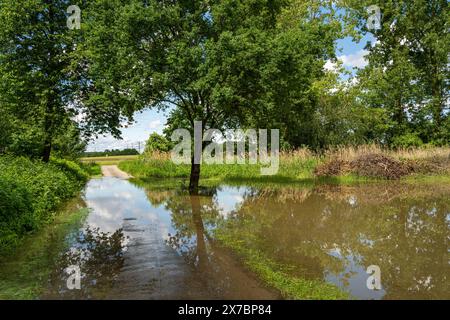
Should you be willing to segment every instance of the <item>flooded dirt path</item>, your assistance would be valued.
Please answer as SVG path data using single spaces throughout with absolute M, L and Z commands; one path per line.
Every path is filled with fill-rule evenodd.
M 132 176 L 125 172 L 121 170 L 116 166 L 118 165 L 104 165 L 102 166 L 101 167 L 102 175 L 105 177 L 115 177 L 121 179 L 128 179 L 132 178 Z
M 173 228 L 171 212 L 162 206 L 151 204 L 147 197 L 146 192 L 127 181 L 112 177 L 91 180 L 86 188 L 85 201 L 91 211 L 84 222 L 89 231 L 82 231 L 81 239 L 76 239 L 69 254 L 63 258 L 52 279 L 49 290 L 40 298 L 47 299 L 61 298 L 100 299 L 276 299 L 280 297 L 276 291 L 267 288 L 252 275 L 245 270 L 233 256 L 220 249 L 207 237 L 199 212 L 190 211 L 183 217 L 196 230 L 191 238 L 179 239 L 178 244 L 188 245 L 189 254 L 185 254 L 174 242 L 174 237 L 181 235 Z M 79 265 L 83 277 L 80 290 L 69 290 L 65 288 L 67 276 L 62 270 L 70 265 Z M 200 199 L 192 199 L 193 203 Z

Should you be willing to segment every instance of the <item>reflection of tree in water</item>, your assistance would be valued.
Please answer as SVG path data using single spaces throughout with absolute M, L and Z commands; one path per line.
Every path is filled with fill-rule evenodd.
M 210 293 L 212 297 L 223 297 L 227 295 L 234 298 L 239 292 L 246 292 L 241 288 L 242 283 L 238 283 L 232 278 L 237 276 L 235 267 L 229 262 L 233 260 L 215 244 L 210 234 L 224 218 L 220 214 L 217 198 L 217 189 L 202 189 L 199 195 L 190 195 L 181 192 L 172 194 L 166 201 L 165 208 L 171 212 L 172 225 L 175 231 L 174 235 L 169 233 L 166 243 L 173 248 L 183 257 L 194 273 L 196 281 L 200 282 L 203 290 Z
M 450 207 L 446 196 L 428 194 L 419 198 L 412 194 L 393 197 L 392 193 L 386 192 L 389 200 L 380 205 L 378 201 L 373 202 L 367 201 L 371 196 L 365 188 L 357 188 L 339 200 L 337 195 L 312 193 L 306 197 L 304 191 L 299 190 L 300 194 L 296 197 L 292 195 L 292 189 L 286 197 L 286 190 L 264 190 L 257 195 L 246 196 L 241 208 L 225 224 L 227 232 L 232 233 L 235 239 L 278 262 L 291 267 L 289 272 L 310 277 L 323 278 L 326 272 L 338 275 L 345 284 L 352 275 L 348 266 L 352 260 L 365 268 L 372 264 L 379 265 L 382 272 L 382 283 L 387 292 L 385 298 L 450 298 L 449 282 L 448 253 L 449 229 L 448 216 Z M 378 200 L 383 191 L 375 188 Z
M 386 292 L 385 298 L 450 298 L 448 258 L 449 224 L 448 218 L 449 212 L 448 189 L 436 186 L 423 188 L 389 184 L 385 187 L 377 185 L 346 187 L 321 187 L 317 190 L 293 188 L 265 189 L 247 189 L 242 204 L 225 220 L 221 217 L 216 195 L 213 191 L 207 196 L 191 196 L 181 193 L 172 193 L 165 202 L 165 207 L 172 212 L 172 224 L 176 232 L 169 237 L 168 244 L 177 250 L 197 271 L 212 274 L 220 269 L 214 261 L 214 243 L 210 236 L 217 229 L 228 234 L 230 238 L 286 267 L 285 271 L 297 276 L 322 279 L 328 274 L 337 275 L 344 285 L 350 285 L 348 280 L 354 275 L 355 269 L 348 267 L 354 262 L 364 269 L 373 264 L 380 266 L 382 273 L 382 284 Z
M 121 270 L 124 262 L 124 249 L 125 237 L 121 228 L 113 233 L 106 233 L 102 232 L 97 228 L 93 229 L 89 227 L 77 234 L 74 245 L 62 255 L 58 265 L 57 272 L 53 275 L 52 280 L 53 295 L 68 297 L 98 298 L 103 296 Z M 81 290 L 67 290 L 66 281 L 69 276 L 64 270 L 70 266 L 79 266 L 81 273 Z
M 216 227 L 217 223 L 220 218 L 216 197 L 216 189 L 209 189 L 198 195 L 193 195 L 179 194 L 168 199 L 166 203 L 166 208 L 172 212 L 172 224 L 176 232 L 168 235 L 167 243 L 183 256 L 189 264 L 198 268 L 204 268 L 208 265 L 209 257 L 207 251 L 207 242 L 211 240 L 208 231 Z

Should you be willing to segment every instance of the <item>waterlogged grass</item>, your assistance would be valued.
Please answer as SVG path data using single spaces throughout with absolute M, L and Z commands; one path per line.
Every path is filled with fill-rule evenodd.
M 240 257 L 245 265 L 263 281 L 268 285 L 278 289 L 284 298 L 288 299 L 311 300 L 335 300 L 350 299 L 349 294 L 341 290 L 337 287 L 321 280 L 307 279 L 290 274 L 292 267 L 278 263 L 265 256 L 264 251 L 255 249 L 248 245 L 248 241 L 234 232 L 230 232 L 229 228 L 215 230 L 215 237 L 221 244 L 230 249 Z
M 36 299 L 45 291 L 48 280 L 60 254 L 63 251 L 70 245 L 70 235 L 75 232 L 82 226 L 84 219 L 88 215 L 88 210 L 84 208 L 77 208 L 80 204 L 74 201 L 64 211 L 57 215 L 53 223 L 44 227 L 34 234 L 27 237 L 15 252 L 3 257 L 0 263 L 0 299 Z

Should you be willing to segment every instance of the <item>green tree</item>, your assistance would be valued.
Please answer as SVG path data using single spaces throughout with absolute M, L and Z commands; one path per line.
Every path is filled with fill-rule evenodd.
M 146 143 L 145 152 L 147 153 L 156 152 L 154 151 L 163 152 L 168 152 L 170 151 L 172 146 L 170 141 L 164 136 L 155 132 L 150 135 L 150 136 Z
M 0 14 L 0 91 L 0 97 L 2 105 L 2 111 L 7 108 L 15 118 L 11 120 L 17 122 L 16 141 L 23 140 L 16 148 L 28 148 L 27 143 L 31 143 L 40 154 L 44 161 L 49 161 L 54 137 L 64 132 L 69 118 L 75 114 L 70 102 L 73 92 L 71 77 L 68 67 L 70 63 L 70 55 L 76 46 L 74 41 L 77 30 L 68 30 L 66 12 L 68 7 L 75 2 L 66 0 L 32 0 L 24 2 L 9 0 L 2 0 Z M 31 137 L 32 141 L 21 139 L 27 136 Z
M 363 34 L 370 32 L 375 36 L 376 42 L 365 46 L 369 53 L 367 57 L 369 64 L 360 74 L 360 79 L 364 85 L 363 99 L 372 107 L 383 108 L 390 114 L 390 124 L 386 133 L 385 142 L 391 143 L 395 137 L 406 134 L 410 136 L 416 135 L 425 142 L 433 142 L 441 144 L 448 144 L 450 140 L 447 129 L 449 112 L 449 82 L 448 53 L 450 49 L 450 42 L 448 30 L 449 17 L 448 0 L 434 0 L 368 1 L 345 1 L 346 8 L 355 19 L 356 23 Z M 368 28 L 367 22 L 369 15 L 366 9 L 371 5 L 376 5 L 380 8 L 381 18 L 380 29 Z
M 234 0 L 218 1 L 178 1 L 98 0 L 92 2 L 86 22 L 86 43 L 80 50 L 80 65 L 89 65 L 90 90 L 84 101 L 92 122 L 116 132 L 121 116 L 131 118 L 134 111 L 147 107 L 164 109 L 171 105 L 175 107 L 169 118 L 169 128 L 183 127 L 193 131 L 194 121 L 201 121 L 204 129 L 215 128 L 219 129 L 256 125 L 262 128 L 280 128 L 282 123 L 281 119 L 294 119 L 297 113 L 290 110 L 301 109 L 305 115 L 311 106 L 309 92 L 313 79 L 321 76 L 324 61 L 333 50 L 333 45 L 323 19 L 317 19 L 304 14 L 298 24 L 285 23 L 278 18 L 288 9 L 291 1 L 263 0 L 239 1 Z M 197 190 L 201 165 L 195 164 L 192 156 L 190 190 Z M 273 117 L 274 121 L 262 121 Z M 296 125 L 304 119 L 295 120 Z

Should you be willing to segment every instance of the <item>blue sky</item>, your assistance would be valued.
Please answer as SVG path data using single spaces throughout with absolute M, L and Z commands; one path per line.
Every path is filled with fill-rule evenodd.
M 150 134 L 154 132 L 161 133 L 166 122 L 166 114 L 152 110 L 146 110 L 141 113 L 135 113 L 135 123 L 122 130 L 122 140 L 117 140 L 109 135 L 101 136 L 97 139 L 91 142 L 88 146 L 88 151 L 102 151 L 106 149 L 123 149 L 129 147 L 137 148 L 138 142 L 142 143 L 146 141 Z M 364 47 L 368 41 L 372 41 L 374 38 L 369 35 L 365 37 L 358 43 L 353 42 L 351 38 L 345 38 L 338 41 L 337 46 L 338 49 L 336 53 L 338 59 L 342 61 L 344 67 L 348 70 L 353 70 L 353 68 L 360 68 L 365 66 L 365 61 L 364 57 L 365 53 Z M 328 69 L 332 69 L 333 65 L 330 61 L 324 66 Z

